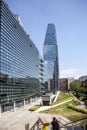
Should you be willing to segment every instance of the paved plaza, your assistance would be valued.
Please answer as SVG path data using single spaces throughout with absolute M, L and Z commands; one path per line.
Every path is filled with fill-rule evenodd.
M 13 110 L 2 113 L 0 119 L 0 130 L 25 130 L 25 124 L 29 123 L 30 125 L 36 120 L 40 117 L 42 117 L 46 118 L 48 122 L 51 122 L 54 115 L 55 116 L 57 115 L 45 114 L 37 112 L 30 112 L 28 109 L 32 106 L 36 104 L 34 102 L 30 104 L 25 106 L 23 109 L 23 107 L 15 109 L 17 110 L 15 111 L 13 111 Z M 62 119 L 62 118 L 67 122 L 69 122 L 69 120 L 68 120 L 63 117 L 59 116 L 56 117 L 60 119 Z M 44 107 L 43 108 L 44 110 Z

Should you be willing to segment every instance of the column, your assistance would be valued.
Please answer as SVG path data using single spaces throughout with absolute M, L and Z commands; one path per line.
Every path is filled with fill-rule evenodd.
M 24 98 L 23 105 L 25 108 L 25 100 Z
M 13 110 L 16 111 L 15 101 L 14 100 L 13 106 Z

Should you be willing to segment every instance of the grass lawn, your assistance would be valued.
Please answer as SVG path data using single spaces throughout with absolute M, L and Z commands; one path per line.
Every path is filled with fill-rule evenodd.
M 52 108 L 48 110 L 43 111 L 43 113 L 56 114 L 61 115 L 72 121 L 74 121 L 85 116 L 86 115 L 79 112 L 77 112 L 71 109 L 67 108 L 67 103 L 62 105 L 61 105 L 54 108 Z
M 52 103 L 52 105 L 54 105 L 68 100 L 73 99 L 73 95 L 70 93 L 66 93 L 60 92 L 60 94 L 57 101 Z
M 66 93 L 60 92 L 60 96 L 59 94 L 58 100 L 64 99 L 69 97 L 73 97 L 72 93 Z
M 66 101 L 70 99 L 74 99 L 73 100 L 67 103 L 65 103 L 62 105 L 60 105 L 54 108 L 52 108 L 48 110 L 43 111 L 44 113 L 57 114 L 63 116 L 72 121 L 74 121 L 81 118 L 85 116 L 85 114 L 83 114 L 80 112 L 75 111 L 71 109 L 67 108 L 67 105 L 71 103 L 74 104 L 76 103 L 74 102 L 78 102 L 76 98 L 70 93 L 65 93 L 61 92 L 59 96 L 57 101 L 52 104 L 53 105 Z
M 73 99 L 73 97 L 67 97 L 67 98 L 59 100 L 57 100 L 57 101 L 52 103 L 52 105 L 57 105 L 55 104 L 61 103 L 68 100 Z

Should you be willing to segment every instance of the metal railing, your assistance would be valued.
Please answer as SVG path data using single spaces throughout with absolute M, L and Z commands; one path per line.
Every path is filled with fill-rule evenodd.
M 66 121 L 64 119 L 59 117 L 58 119 L 57 117 L 58 122 L 60 126 L 60 130 L 87 130 L 87 125 L 86 127 L 85 120 L 87 119 L 87 115 L 86 117 L 84 117 L 75 121 L 71 122 L 70 120 L 67 124 Z M 25 124 L 25 130 L 52 130 L 51 122 L 48 122 L 45 118 L 41 117 L 35 120 L 35 118 L 32 124 L 31 122 L 29 125 L 29 123 Z M 82 121 L 83 121 L 83 127 L 81 127 L 79 122 Z

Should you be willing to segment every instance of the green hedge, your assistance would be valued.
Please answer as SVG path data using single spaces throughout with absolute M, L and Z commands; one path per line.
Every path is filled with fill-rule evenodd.
M 30 108 L 29 111 L 34 111 L 40 108 L 40 106 L 34 106 Z
M 71 104 L 70 103 L 67 107 L 76 111 L 79 112 L 86 114 L 87 114 L 87 110 L 83 108 L 80 108 Z
M 73 105 L 75 105 L 76 106 L 81 104 L 77 98 L 73 98 Z

